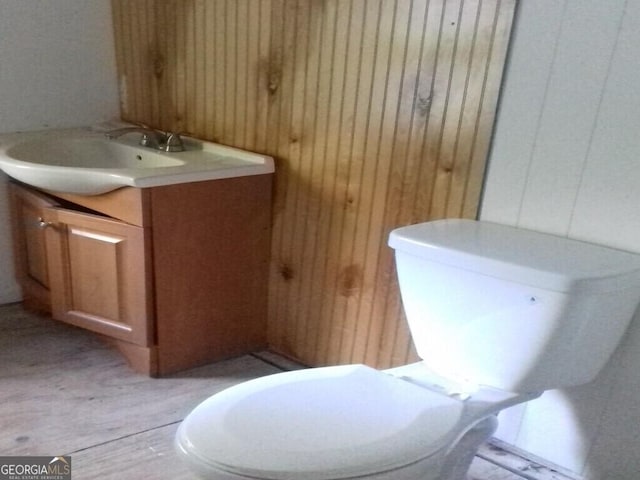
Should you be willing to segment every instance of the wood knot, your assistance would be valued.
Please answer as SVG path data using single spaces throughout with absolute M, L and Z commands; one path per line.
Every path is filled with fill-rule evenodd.
M 280 83 L 281 73 L 279 68 L 271 67 L 268 74 L 267 89 L 270 95 L 274 95 L 278 90 Z
M 164 56 L 160 53 L 156 53 L 156 54 L 152 56 L 153 74 L 156 79 L 161 79 L 164 73 L 166 64 Z
M 338 286 L 339 294 L 344 297 L 350 297 L 356 294 L 361 288 L 363 280 L 363 273 L 361 267 L 354 264 L 346 267 L 340 272 L 339 277 Z
M 418 96 L 416 107 L 419 115 L 423 117 L 427 117 L 430 111 L 432 103 L 432 94 L 427 97 Z
M 355 205 L 356 200 L 353 195 L 350 195 L 349 193 L 345 199 L 343 210 L 347 210 L 353 208 L 354 203 Z
M 294 272 L 292 267 L 284 263 L 282 264 L 281 264 L 279 268 L 279 272 L 282 278 L 287 282 L 291 281 L 294 277 Z

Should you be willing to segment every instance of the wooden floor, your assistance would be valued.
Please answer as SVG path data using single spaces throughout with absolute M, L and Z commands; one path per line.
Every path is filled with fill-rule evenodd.
M 195 479 L 180 462 L 173 450 L 172 440 L 180 421 L 203 399 L 231 385 L 256 377 L 278 372 L 287 367 L 287 362 L 267 352 L 250 355 L 198 368 L 169 378 L 151 379 L 130 371 L 120 356 L 90 333 L 23 311 L 20 305 L 0 306 L 0 455 L 71 455 L 73 479 L 127 480 L 131 479 L 180 480 Z M 476 459 L 469 474 L 471 480 L 561 479 L 554 474 L 487 444 Z M 495 463 L 504 463 L 511 471 L 501 467 Z

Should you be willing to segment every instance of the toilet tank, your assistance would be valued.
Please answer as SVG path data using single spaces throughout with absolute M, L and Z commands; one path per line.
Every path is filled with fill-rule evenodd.
M 610 358 L 635 312 L 640 296 L 640 255 L 556 236 L 487 222 L 468 220 L 441 220 L 396 229 L 390 234 L 389 245 L 394 249 L 402 301 L 417 351 L 428 367 L 448 378 L 515 392 L 535 392 L 590 382 Z

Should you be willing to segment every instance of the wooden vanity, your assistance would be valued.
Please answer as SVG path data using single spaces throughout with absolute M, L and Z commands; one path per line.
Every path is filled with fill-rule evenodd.
M 159 376 L 263 348 L 266 343 L 267 286 L 271 215 L 271 173 L 232 178 L 145 188 L 124 187 L 102 195 L 84 196 L 43 191 L 15 182 L 9 184 L 17 274 L 26 307 L 51 313 L 53 318 L 97 333 L 116 347 L 135 370 L 153 376 Z

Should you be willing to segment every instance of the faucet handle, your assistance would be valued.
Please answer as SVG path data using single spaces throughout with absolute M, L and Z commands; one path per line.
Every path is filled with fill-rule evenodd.
M 160 149 L 166 152 L 177 152 L 184 151 L 184 146 L 181 136 L 180 138 L 180 133 L 172 132 L 167 132 L 166 135 L 164 144 L 160 146 Z
M 142 135 L 139 141 L 139 145 L 147 147 L 156 148 L 157 148 L 158 144 L 157 136 L 146 132 L 142 132 Z

